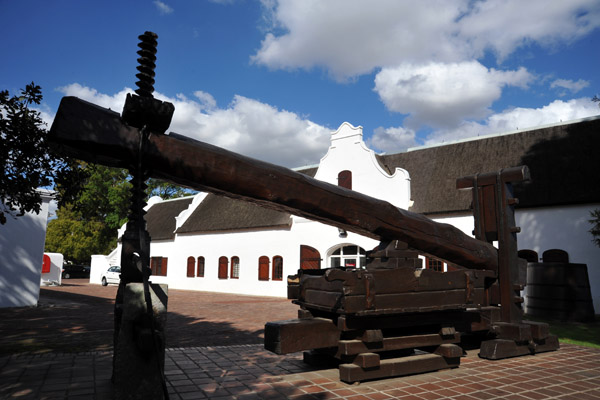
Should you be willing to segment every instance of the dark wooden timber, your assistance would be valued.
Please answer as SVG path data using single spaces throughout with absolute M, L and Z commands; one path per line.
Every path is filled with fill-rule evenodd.
M 253 159 L 204 143 L 172 133 L 168 135 L 150 135 L 144 155 L 144 164 L 150 167 L 150 176 L 188 187 L 257 203 L 268 208 L 288 212 L 381 240 L 401 240 L 414 248 L 468 268 L 497 270 L 498 252 L 492 245 L 472 238 L 451 225 L 437 223 L 421 215 L 400 209 L 385 201 L 320 181 L 282 167 Z M 140 140 L 138 129 L 123 124 L 118 113 L 92 104 L 74 97 L 63 97 L 50 132 L 50 140 L 65 154 L 89 161 L 115 167 L 130 168 L 130 160 L 136 160 Z

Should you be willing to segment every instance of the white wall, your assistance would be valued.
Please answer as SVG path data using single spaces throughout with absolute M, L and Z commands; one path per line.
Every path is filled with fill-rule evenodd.
M 192 234 L 178 235 L 174 241 L 153 242 L 151 246 L 151 257 L 159 256 L 168 257 L 167 277 L 151 276 L 152 281 L 156 283 L 168 283 L 170 288 L 179 289 L 225 292 L 253 295 L 287 297 L 287 276 L 295 274 L 300 267 L 300 245 L 307 245 L 316 248 L 321 254 L 323 268 L 327 266 L 327 254 L 330 249 L 341 244 L 354 244 L 369 250 L 378 245 L 377 241 L 351 233 L 345 238 L 340 238 L 338 229 L 301 218 L 294 217 L 293 227 L 270 230 L 256 230 L 244 232 L 220 232 L 216 234 Z M 268 281 L 258 280 L 258 258 L 266 255 L 272 263 L 273 256 L 281 256 L 283 260 L 283 278 L 280 282 L 272 280 L 272 270 Z M 218 279 L 218 261 L 220 256 L 226 256 L 231 263 L 231 257 L 236 256 L 240 259 L 240 279 Z M 205 257 L 205 277 L 187 278 L 187 259 L 190 255 L 197 259 L 200 255 Z
M 43 202 L 39 214 L 29 213 L 15 219 L 8 215 L 6 224 L 0 226 L 0 307 L 10 307 L 33 306 L 37 304 L 39 297 L 42 264 L 48 213 L 48 206 L 51 199 L 51 191 L 41 191 Z

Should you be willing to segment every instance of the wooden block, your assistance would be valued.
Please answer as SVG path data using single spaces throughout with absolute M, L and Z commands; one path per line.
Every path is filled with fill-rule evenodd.
M 446 358 L 451 358 L 462 357 L 463 353 L 463 349 L 460 347 L 454 344 L 441 344 L 433 353 L 438 354 Z
M 522 321 L 522 323 L 530 326 L 531 330 L 531 334 L 533 339 L 538 340 L 545 339 L 550 333 L 549 329 L 549 325 L 546 323 L 531 321 Z
M 492 331 L 496 334 L 498 339 L 504 339 L 511 340 L 519 342 L 528 342 L 532 340 L 531 325 L 519 323 L 511 323 L 497 322 L 492 325 Z
M 307 350 L 330 347 L 337 347 L 340 335 L 340 332 L 331 320 L 323 318 L 313 318 L 311 319 L 299 319 L 269 322 L 265 326 L 265 349 L 273 352 L 277 354 L 287 354 Z
M 437 354 L 425 354 L 423 355 L 410 356 L 393 359 L 381 360 L 380 368 L 364 369 L 354 364 L 342 364 L 339 366 L 340 380 L 350 383 L 372 379 L 409 375 L 445 369 L 459 366 L 460 358 L 447 359 Z
M 367 343 L 371 343 L 380 342 L 383 340 L 383 335 L 381 330 L 377 329 L 375 330 L 366 330 L 363 335 L 362 337 L 362 341 Z
M 507 358 L 531 354 L 531 350 L 528 344 L 517 344 L 514 340 L 498 339 L 486 341 L 481 343 L 479 356 L 482 358 L 494 360 Z
M 538 340 L 534 340 L 534 342 L 531 346 L 534 353 L 538 353 L 558 350 L 560 348 L 558 339 L 556 335 L 549 335 L 544 339 Z
M 362 368 L 366 369 L 378 367 L 380 366 L 380 358 L 379 354 L 373 353 L 362 353 L 357 355 L 354 361 L 354 364 Z
M 311 312 L 307 310 L 303 309 L 299 309 L 298 312 L 298 318 L 301 319 L 306 319 L 313 318 L 313 316 Z

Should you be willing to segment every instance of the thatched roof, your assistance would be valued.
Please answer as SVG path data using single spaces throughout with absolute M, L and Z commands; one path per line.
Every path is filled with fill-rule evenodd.
M 194 211 L 181 227 L 177 229 L 177 233 L 204 232 L 247 229 L 272 228 L 279 226 L 290 226 L 291 222 L 290 214 L 264 208 L 255 204 L 212 194 L 208 194 L 207 196 Z
M 411 179 L 411 196 L 415 205 L 409 210 L 423 214 L 444 213 L 469 210 L 472 196 L 469 191 L 456 191 L 456 178 L 486 172 L 493 172 L 503 168 L 527 165 L 532 173 L 530 183 L 515 185 L 515 193 L 520 202 L 519 207 L 533 207 L 600 202 L 600 118 L 590 118 L 579 122 L 478 139 L 395 154 L 378 156 L 381 165 L 390 170 L 400 166 L 408 171 Z
M 176 225 L 175 217 L 179 215 L 183 210 L 187 209 L 193 200 L 193 196 L 186 197 L 172 200 L 167 200 L 153 205 L 149 208 L 145 218 L 147 222 L 147 229 L 152 240 L 166 240 L 173 239 Z

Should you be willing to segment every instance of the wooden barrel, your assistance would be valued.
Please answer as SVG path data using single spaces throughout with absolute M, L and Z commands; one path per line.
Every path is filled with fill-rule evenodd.
M 581 264 L 551 262 L 547 263 L 528 263 L 527 270 L 527 279 L 526 312 L 529 316 L 574 321 L 585 321 L 594 320 L 594 310 L 586 264 Z

